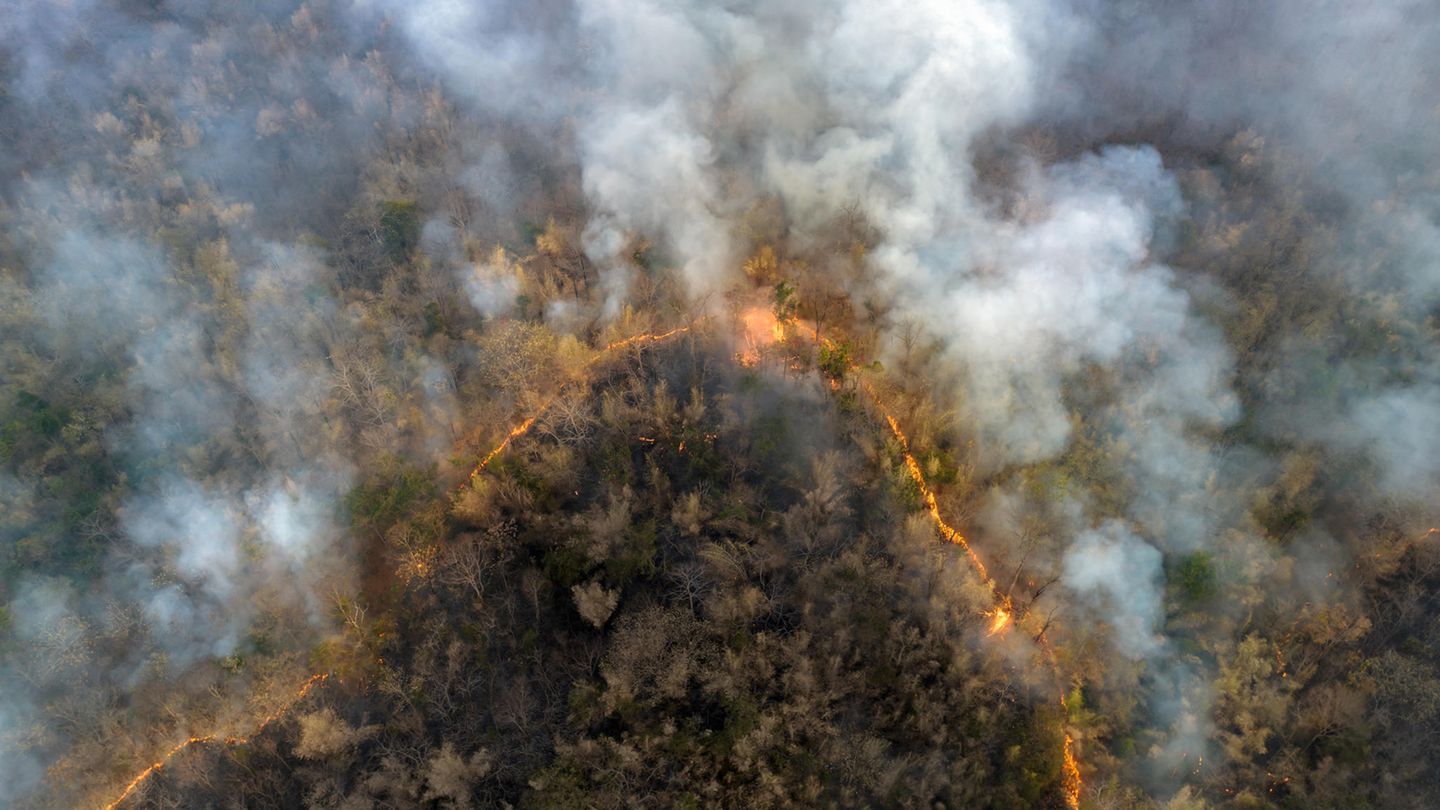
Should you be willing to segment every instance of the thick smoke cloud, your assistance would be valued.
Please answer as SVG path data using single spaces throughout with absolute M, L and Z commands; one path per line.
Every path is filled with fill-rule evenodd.
M 1277 181 L 1325 194 L 1330 204 L 1323 225 L 1338 235 L 1332 254 L 1317 259 L 1315 270 L 1353 293 L 1411 313 L 1427 313 L 1436 303 L 1440 245 L 1433 237 L 1440 201 L 1421 179 L 1433 166 L 1440 113 L 1440 63 L 1432 57 L 1440 43 L 1440 23 L 1427 3 L 1397 0 L 1362 4 L 1286 2 L 1261 6 L 1239 2 L 1210 3 L 1201 8 L 1166 3 L 1155 8 L 1103 3 L 1083 6 L 1100 37 L 1070 68 L 1072 94 L 1050 100 L 1041 117 L 1088 137 L 1152 135 L 1202 150 L 1235 129 L 1248 128 L 1284 158 L 1287 175 Z M 1281 440 L 1299 433 L 1344 452 L 1370 453 L 1376 462 L 1381 485 L 1390 496 L 1413 500 L 1440 485 L 1432 462 L 1438 357 L 1428 336 L 1411 335 L 1391 352 L 1345 358 L 1338 385 L 1315 383 L 1331 380 L 1335 358 L 1316 356 L 1313 339 L 1291 341 L 1265 365 L 1294 371 L 1277 383 L 1288 395 L 1256 406 L 1256 421 Z M 1404 368 L 1395 368 L 1397 357 L 1409 358 Z
M 1161 552 L 1113 521 L 1080 535 L 1066 553 L 1063 570 L 1067 586 L 1079 592 L 1094 595 L 1104 604 L 1101 613 L 1113 627 L 1117 646 L 1127 655 L 1134 658 L 1146 658 L 1157 655 L 1162 650 L 1161 633 L 1163 621 L 1162 587 L 1163 581 Z
M 617 262 L 628 233 L 656 233 L 682 264 L 684 275 L 694 293 L 711 292 L 735 264 L 728 222 L 719 214 L 720 196 L 710 172 L 714 147 L 704 137 L 688 129 L 676 103 L 668 102 L 657 108 L 615 110 L 589 132 L 584 148 L 584 188 L 596 212 L 585 233 L 585 244 L 595 260 L 611 266 L 610 275 L 627 272 Z M 626 285 L 618 282 L 613 289 L 622 293 Z

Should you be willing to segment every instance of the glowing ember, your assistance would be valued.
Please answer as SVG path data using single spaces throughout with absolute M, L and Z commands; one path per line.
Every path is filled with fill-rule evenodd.
M 322 673 L 313 675 L 282 706 L 260 720 L 253 731 L 247 736 L 230 736 L 222 737 L 217 734 L 191 737 L 177 744 L 166 752 L 156 761 L 148 766 L 131 779 L 117 798 L 104 806 L 105 810 L 113 810 L 131 796 L 148 777 L 165 766 L 173 758 L 192 746 L 205 743 L 218 742 L 228 745 L 242 745 L 261 733 L 273 722 L 287 714 L 295 705 L 306 697 L 315 686 L 329 678 L 329 674 Z
M 882 407 L 881 411 L 902 448 L 904 462 L 910 478 L 916 485 L 921 495 L 922 501 L 934 524 L 946 540 L 962 547 L 969 558 L 975 571 L 997 601 L 1003 600 L 1008 603 L 1008 599 L 1001 597 L 985 566 L 963 535 L 944 520 L 940 513 L 936 497 L 927 484 L 918 462 L 910 451 L 909 440 L 901 429 L 897 420 Z M 866 389 L 879 406 L 878 397 L 867 385 Z
M 526 419 L 513 428 L 502 441 L 486 455 L 472 473 L 471 478 L 483 471 L 496 456 L 507 448 L 514 440 L 523 436 L 530 430 L 538 417 L 533 416 Z M 540 407 L 542 412 L 548 409 L 549 401 Z
M 602 352 L 606 353 L 629 346 L 659 342 L 689 331 L 691 326 L 683 326 L 661 333 L 648 333 L 636 335 L 608 344 Z M 592 359 L 588 365 L 598 361 L 604 353 Z

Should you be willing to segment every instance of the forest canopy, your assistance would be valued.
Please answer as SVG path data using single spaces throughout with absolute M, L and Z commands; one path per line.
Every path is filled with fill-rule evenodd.
M 447 808 L 488 807 L 1431 808 L 1440 800 L 1440 231 L 1440 18 L 1423 2 L 1149 4 L 1068 0 L 843 0 L 839 2 L 272 0 L 240 6 L 203 0 L 39 0 L 0 14 L 0 807 Z

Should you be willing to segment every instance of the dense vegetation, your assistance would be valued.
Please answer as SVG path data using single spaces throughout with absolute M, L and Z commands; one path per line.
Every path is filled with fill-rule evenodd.
M 821 87 L 849 63 L 832 51 L 814 76 L 800 69 L 835 28 L 750 9 L 735 64 L 667 71 L 707 85 L 671 94 L 623 57 L 632 38 L 684 38 L 679 26 L 603 29 L 594 5 L 546 2 L 489 16 L 323 0 L 244 11 L 198 3 L 41 4 L 0 25 L 0 807 L 255 807 L 964 807 L 1203 808 L 1440 806 L 1440 533 L 1440 309 L 1425 202 L 1440 198 L 1440 167 L 1396 125 L 1369 147 L 1343 122 L 1329 151 L 1260 112 L 1188 116 L 1127 96 L 1128 60 L 1069 66 L 1089 113 L 1056 102 L 929 137 L 948 95 L 887 62 L 901 79 Z M 1145 26 L 1108 6 L 1094 24 L 1117 38 Z M 1196 30 L 1251 44 L 1232 23 L 1205 18 Z M 449 25 L 494 33 L 484 46 L 445 37 Z M 906 152 L 951 155 L 932 178 Z M 1085 783 L 1073 798 L 1064 756 L 1073 751 Z M 937 529 L 937 517 L 965 533 L 975 556 Z M 928 32 L 933 8 L 894 13 Z M 696 110 L 707 117 L 701 135 L 674 121 Z M 844 173 L 851 157 L 883 179 Z

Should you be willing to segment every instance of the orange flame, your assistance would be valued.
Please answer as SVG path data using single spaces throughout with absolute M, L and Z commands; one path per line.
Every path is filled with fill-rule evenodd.
M 1067 733 L 1064 738 L 1063 753 L 1064 779 L 1064 788 L 1068 806 L 1074 810 L 1078 810 L 1080 803 L 1079 799 L 1083 788 L 1083 782 L 1076 759 L 1073 752 L 1073 738 Z
M 997 607 L 993 610 L 983 615 L 989 615 L 992 619 L 990 630 L 986 635 L 993 636 L 1002 633 L 1008 625 L 1011 619 L 1011 615 L 1009 611 L 1002 607 Z
M 213 734 L 191 737 L 177 744 L 131 779 L 117 798 L 105 806 L 103 810 L 113 810 L 133 794 L 147 778 L 170 762 L 173 758 L 192 746 L 213 742 L 221 742 L 227 745 L 242 745 L 260 733 L 270 724 L 286 714 L 317 685 L 329 677 L 328 672 L 311 676 L 283 706 L 261 720 L 250 735 L 242 737 Z M 526 435 L 554 401 L 553 397 L 541 404 L 537 413 L 522 421 L 509 431 L 500 444 L 487 453 L 472 471 L 467 481 L 474 479 L 501 453 L 516 440 Z M 584 365 L 587 369 L 613 352 L 628 347 L 659 342 L 690 331 L 691 326 L 687 325 L 659 333 L 643 333 L 609 343 Z
M 967 554 L 977 574 L 991 592 L 992 597 L 1005 603 L 1000 607 L 1008 609 L 1008 598 L 1001 596 L 987 569 L 967 540 L 961 533 L 946 522 L 941 515 L 936 497 L 926 482 L 922 471 L 916 459 L 910 451 L 908 438 L 901 429 L 897 420 L 881 406 L 881 411 L 902 448 L 904 462 L 909 476 L 918 488 L 926 509 L 937 528 L 945 539 L 960 546 Z M 871 389 L 870 394 L 876 401 L 878 407 L 878 398 Z
M 480 462 L 470 476 L 472 478 L 487 467 L 490 462 L 499 454 L 509 447 L 514 440 L 523 436 L 529 431 L 539 416 L 531 416 L 520 423 L 511 430 L 498 446 L 492 449 Z M 541 406 L 541 413 L 548 409 L 549 400 Z
M 1002 635 L 1011 623 L 1014 611 L 1013 604 L 1008 594 L 1002 593 L 976 552 L 961 533 L 945 521 L 939 510 L 938 500 L 926 481 L 922 469 L 910 449 L 910 444 L 898 421 L 881 403 L 878 393 L 869 384 L 861 384 L 886 420 L 901 449 L 907 473 L 920 492 L 925 509 L 942 537 L 948 541 L 958 545 L 965 551 L 975 573 L 989 591 L 995 607 L 982 615 L 992 618 L 987 636 Z M 1062 785 L 1067 805 L 1072 810 L 1078 810 L 1083 786 L 1082 778 L 1073 749 L 1074 738 L 1067 732 L 1062 751 L 1064 779 Z M 1062 709 L 1066 709 L 1066 701 L 1060 669 L 1053 649 L 1042 630 L 1038 640 L 1059 687 L 1059 701 Z
M 755 306 L 744 311 L 740 317 L 743 329 L 742 336 L 745 348 L 736 357 L 742 365 L 749 367 L 758 364 L 763 350 L 767 347 L 785 339 L 784 325 L 777 319 L 771 309 L 763 306 Z
M 661 333 L 648 333 L 635 335 L 621 340 L 612 342 L 605 347 L 602 354 L 592 359 L 588 365 L 598 361 L 606 353 L 633 345 L 639 345 L 657 342 L 688 332 L 692 326 L 687 325 Z
M 222 736 L 215 734 L 191 737 L 177 744 L 164 753 L 159 759 L 141 771 L 127 783 L 120 795 L 113 801 L 103 806 L 105 810 L 114 810 L 137 790 L 151 775 L 164 767 L 175 757 L 192 746 L 212 742 L 221 742 L 226 745 L 243 745 L 261 733 L 272 723 L 287 714 L 297 704 L 307 696 L 314 687 L 329 678 L 328 673 L 320 673 L 311 676 L 282 706 L 260 720 L 252 732 L 247 736 Z

